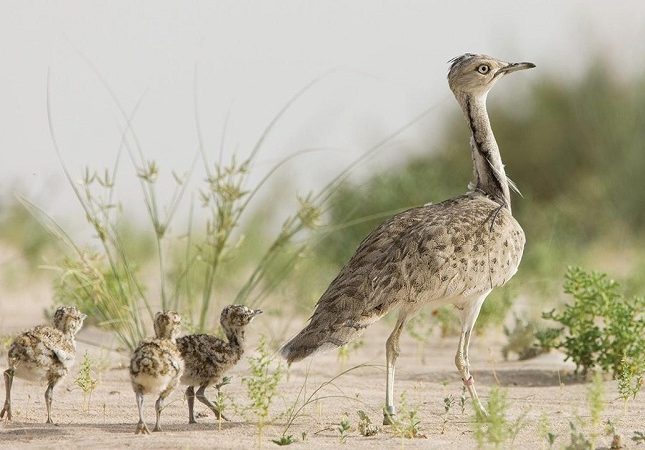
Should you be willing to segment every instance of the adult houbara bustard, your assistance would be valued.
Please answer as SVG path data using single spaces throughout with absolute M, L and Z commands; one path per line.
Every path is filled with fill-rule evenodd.
M 387 375 L 384 423 L 389 424 L 394 416 L 393 387 L 396 360 L 399 354 L 399 337 L 406 322 L 422 307 L 429 304 L 435 307 L 450 303 L 459 310 L 461 333 L 455 360 L 456 365 L 477 409 L 486 413 L 477 395 L 469 366 L 468 349 L 472 330 L 485 298 L 496 287 L 504 285 L 516 272 L 522 256 L 525 238 L 522 228 L 512 215 L 509 187 L 515 187 L 506 176 L 497 144 L 492 131 L 486 108 L 487 94 L 497 81 L 512 72 L 535 67 L 533 63 L 509 63 L 484 55 L 467 54 L 452 59 L 448 77 L 449 86 L 461 107 L 470 130 L 474 178 L 465 194 L 437 204 L 429 204 L 402 212 L 384 222 L 363 240 L 354 254 L 320 298 L 308 325 L 282 348 L 281 353 L 291 364 L 316 352 L 344 345 L 359 336 L 366 327 L 395 309 L 399 310 L 397 323 L 386 344 Z

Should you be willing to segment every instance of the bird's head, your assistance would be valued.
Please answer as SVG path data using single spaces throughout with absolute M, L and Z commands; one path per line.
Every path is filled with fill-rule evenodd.
M 162 311 L 164 312 L 159 312 L 155 315 L 154 324 L 155 336 L 160 339 L 169 339 L 174 340 L 180 334 L 181 320 L 181 316 L 177 313 L 173 311 Z
M 262 310 L 258 309 L 253 309 L 243 305 L 229 305 L 224 308 L 221 313 L 220 322 L 222 326 L 225 330 L 243 328 L 251 322 L 255 316 L 262 313 Z
M 87 316 L 81 312 L 74 306 L 60 306 L 55 312 L 53 318 L 53 326 L 64 333 L 68 333 L 74 335 L 82 328 L 83 322 Z
M 448 80 L 450 88 L 457 97 L 464 95 L 481 96 L 487 94 L 497 81 L 506 75 L 516 71 L 533 68 L 535 64 L 528 62 L 511 63 L 488 56 L 484 55 L 466 53 L 450 60 L 451 66 L 448 75 Z

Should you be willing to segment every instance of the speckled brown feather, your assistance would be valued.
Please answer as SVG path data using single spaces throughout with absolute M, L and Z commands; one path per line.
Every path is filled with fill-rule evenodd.
M 193 386 L 209 386 L 220 382 L 227 371 L 238 363 L 244 352 L 245 328 L 260 311 L 251 309 L 242 305 L 230 305 L 223 309 L 220 319 L 220 323 L 227 337 L 226 341 L 214 336 L 203 334 L 197 334 L 184 336 L 177 339 L 177 345 L 185 362 L 185 371 L 181 380 L 182 384 Z
M 464 195 L 436 204 L 411 209 L 398 214 L 382 224 L 366 238 L 320 299 L 308 325 L 282 348 L 282 354 L 290 362 L 301 360 L 316 351 L 341 346 L 358 336 L 366 327 L 397 307 L 414 310 L 426 304 L 486 291 L 503 284 L 511 278 L 516 271 L 522 255 L 525 239 L 522 229 L 506 208 L 478 192 L 470 192 Z
M 156 314 L 155 321 L 156 338 L 142 341 L 132 354 L 129 370 L 133 389 L 136 393 L 146 394 L 153 393 L 163 393 L 175 388 L 183 371 L 184 365 L 176 344 L 176 336 L 179 332 L 181 320 L 178 314 L 171 311 Z
M 40 325 L 19 335 L 15 338 L 8 351 L 8 367 L 15 370 L 15 376 L 29 380 L 56 384 L 60 379 L 66 375 L 74 362 L 76 350 L 75 336 L 82 326 L 85 316 L 74 307 L 59 307 L 54 315 L 53 322 L 56 327 Z

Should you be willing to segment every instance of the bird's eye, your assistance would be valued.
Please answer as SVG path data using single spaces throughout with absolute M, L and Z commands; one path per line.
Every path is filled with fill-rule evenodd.
M 489 72 L 490 68 L 488 65 L 484 64 L 481 65 L 477 67 L 477 71 L 481 74 L 486 74 Z

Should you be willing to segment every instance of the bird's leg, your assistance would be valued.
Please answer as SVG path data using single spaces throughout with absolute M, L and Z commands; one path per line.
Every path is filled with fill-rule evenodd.
M 226 421 L 230 421 L 222 413 L 221 411 L 217 409 L 215 405 L 210 401 L 209 401 L 205 395 L 205 390 L 208 385 L 201 385 L 197 391 L 196 396 L 198 400 L 212 410 L 218 420 L 221 418 Z
M 160 420 L 161 412 L 163 408 L 163 403 L 164 399 L 163 395 L 160 395 L 155 404 L 156 420 L 155 427 L 153 428 L 153 432 L 158 432 L 162 431 L 160 427 Z
M 53 397 L 53 393 L 54 383 L 50 382 L 45 392 L 45 397 L 47 412 L 47 419 L 46 423 L 50 424 L 54 424 L 51 418 L 51 409 Z
M 194 386 L 188 386 L 185 393 L 186 398 L 187 398 L 189 414 L 189 424 L 193 424 L 197 422 L 196 421 L 194 417 L 194 401 L 195 397 Z
M 384 410 L 384 414 L 383 425 L 393 425 L 396 413 L 394 402 L 394 386 L 395 364 L 400 353 L 399 340 L 404 325 L 406 321 L 406 317 L 402 314 L 400 314 L 394 329 L 386 342 L 386 363 L 387 367 L 386 390 L 386 402 Z
M 135 433 L 136 434 L 150 434 L 149 430 L 143 419 L 143 393 L 136 393 L 136 400 L 138 409 L 139 419 Z
M 14 373 L 14 368 L 9 368 L 4 373 L 4 378 L 6 394 L 5 401 L 3 408 L 0 412 L 0 418 L 4 418 L 5 412 L 7 415 L 7 421 L 12 421 L 11 402 L 11 394 L 12 384 Z
M 482 415 L 487 416 L 487 412 L 483 406 L 477 394 L 474 383 L 474 379 L 470 372 L 470 364 L 468 356 L 468 350 L 474 324 L 479 314 L 482 305 L 487 293 L 476 299 L 471 304 L 466 306 L 462 311 L 462 328 L 457 353 L 455 359 L 456 366 L 469 393 L 473 402 L 475 409 Z

